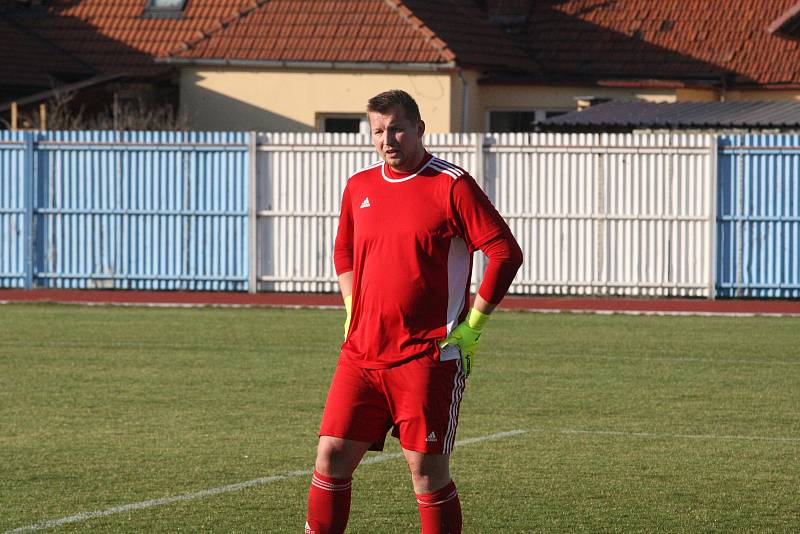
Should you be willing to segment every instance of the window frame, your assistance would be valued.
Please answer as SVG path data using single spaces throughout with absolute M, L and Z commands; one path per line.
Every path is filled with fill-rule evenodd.
M 177 0 L 176 5 L 158 5 L 160 0 L 147 0 L 142 15 L 143 18 L 182 18 L 184 15 L 184 11 L 189 0 Z
M 488 109 L 486 115 L 486 128 L 487 132 L 496 133 L 529 133 L 537 131 L 534 126 L 551 117 L 566 113 L 573 111 L 573 109 L 561 108 L 515 108 L 513 109 Z M 534 127 L 528 130 L 511 130 L 495 131 L 492 127 L 492 113 L 517 113 L 519 114 L 526 113 L 534 115 L 532 126 Z
M 352 113 L 330 112 L 321 112 L 317 114 L 316 119 L 317 131 L 321 133 L 347 133 L 370 134 L 370 129 L 369 122 L 365 113 Z M 343 119 L 358 120 L 358 132 L 339 132 L 328 131 L 326 128 L 326 122 L 330 119 Z

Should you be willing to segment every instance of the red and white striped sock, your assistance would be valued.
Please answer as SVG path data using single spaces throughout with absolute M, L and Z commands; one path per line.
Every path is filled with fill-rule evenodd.
M 305 528 L 305 534 L 340 534 L 344 532 L 349 518 L 351 496 L 352 478 L 340 479 L 324 476 L 314 470 L 309 490 L 307 516 Z
M 455 484 L 452 480 L 447 486 L 435 492 L 428 494 L 416 494 L 421 522 L 421 534 L 460 534 L 462 526 L 462 516 L 460 502 Z

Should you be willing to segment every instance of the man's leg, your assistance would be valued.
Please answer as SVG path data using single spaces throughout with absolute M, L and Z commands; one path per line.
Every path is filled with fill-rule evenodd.
M 306 533 L 323 534 L 344 532 L 349 516 L 352 474 L 368 449 L 380 450 L 391 422 L 390 412 L 380 386 L 376 371 L 357 367 L 340 360 L 331 383 L 321 421 L 315 468 L 309 493 Z
M 424 454 L 419 452 L 403 449 L 404 454 L 411 472 L 413 487 L 416 494 L 420 516 L 422 534 L 461 534 L 462 518 L 460 503 L 455 485 L 450 475 L 448 454 Z
M 305 534 L 343 534 L 348 521 L 350 507 L 352 475 L 371 443 L 351 440 L 322 435 L 319 440 L 314 472 L 309 490 L 307 516 L 305 530 Z

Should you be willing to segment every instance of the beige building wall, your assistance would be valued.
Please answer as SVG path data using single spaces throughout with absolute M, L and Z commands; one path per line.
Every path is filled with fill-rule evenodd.
M 318 131 L 321 114 L 364 114 L 367 100 L 378 93 L 390 89 L 402 89 L 410 93 L 417 101 L 429 133 L 460 131 L 460 107 L 454 104 L 454 83 L 462 84 L 457 75 L 449 72 L 410 73 L 402 72 L 348 72 L 220 68 L 214 69 L 191 67 L 181 71 L 181 111 L 186 114 L 189 128 L 201 130 L 224 130 L 310 132 Z
M 725 91 L 724 97 L 726 101 L 744 100 L 751 101 L 800 101 L 800 91 L 796 90 L 758 90 L 742 91 L 738 90 L 734 91 Z
M 800 100 L 800 91 L 796 90 L 727 91 L 723 93 L 715 89 L 687 88 L 669 89 L 633 89 L 580 86 L 566 86 L 558 87 L 490 84 L 479 86 L 480 94 L 479 102 L 472 112 L 475 116 L 470 125 L 478 123 L 476 131 L 489 131 L 489 112 L 494 111 L 531 111 L 536 110 L 559 111 L 572 111 L 577 110 L 577 97 L 592 97 L 613 99 L 619 101 L 671 102 L 688 101 L 717 101 L 723 98 L 727 101 L 744 100 L 772 101 L 779 100 Z
M 730 90 L 724 91 L 720 89 L 677 89 L 677 101 L 800 101 L 800 90 Z
M 692 101 L 697 102 L 713 102 L 719 100 L 719 92 L 715 89 L 685 88 L 678 88 L 676 91 L 676 101 L 681 102 L 688 102 Z
M 536 110 L 559 111 L 576 111 L 578 97 L 590 97 L 605 98 L 622 101 L 676 102 L 675 91 L 670 89 L 640 89 L 606 88 L 586 86 L 536 86 L 488 84 L 480 86 L 480 97 L 477 112 L 480 118 L 480 131 L 489 131 L 489 112 L 494 111 L 532 111 Z
M 481 88 L 478 83 L 480 72 L 465 70 L 459 73 L 455 73 L 452 78 L 453 86 L 452 112 L 453 122 L 452 132 L 482 132 L 483 124 L 480 108 Z
M 572 111 L 576 109 L 578 97 L 594 97 L 625 101 L 669 102 L 688 101 L 743 100 L 800 100 L 800 91 L 727 91 L 723 96 L 715 89 L 680 88 L 676 89 L 635 89 L 583 86 L 540 86 L 485 84 L 479 83 L 480 73 L 473 71 L 422 72 L 352 71 L 222 68 L 186 67 L 181 72 L 181 110 L 187 117 L 189 129 L 205 130 L 319 132 L 322 116 L 363 115 L 367 99 L 382 91 L 393 88 L 407 90 L 417 101 L 429 133 L 468 132 L 489 132 L 489 114 L 493 111 Z

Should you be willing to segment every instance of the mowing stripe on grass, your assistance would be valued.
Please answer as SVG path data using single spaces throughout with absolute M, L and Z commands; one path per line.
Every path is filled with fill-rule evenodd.
M 599 309 L 590 308 L 580 309 L 565 306 L 561 308 L 501 308 L 497 311 L 526 312 L 548 314 L 558 314 L 563 313 L 581 315 L 610 315 L 643 316 L 684 317 L 690 317 L 694 316 L 709 317 L 798 317 L 800 313 L 792 311 L 771 312 L 749 311 L 745 312 L 727 311 L 722 310 L 718 311 L 666 310 L 653 310 Z
M 35 524 L 7 531 L 3 534 L 14 534 L 37 531 L 67 524 L 86 521 L 90 519 L 170 504 L 177 502 L 193 500 L 221 494 L 235 492 L 288 479 L 308 476 L 312 476 L 312 470 L 300 470 L 272 476 L 264 477 L 243 482 L 180 495 L 128 504 L 99 511 L 85 512 L 54 520 L 45 521 Z M 471 444 L 508 438 L 525 433 L 525 430 L 513 430 L 472 438 L 463 439 L 456 442 L 456 446 L 462 446 Z M 402 457 L 402 453 L 387 453 L 365 458 L 360 465 L 368 465 L 384 462 Z
M 613 431 L 591 430 L 567 429 L 561 429 L 555 431 L 562 434 L 581 434 L 607 436 L 613 436 L 643 438 L 693 439 L 704 440 L 731 440 L 800 443 L 800 438 L 780 437 L 756 436 L 729 435 L 679 434 L 636 432 Z M 542 432 L 548 432 L 545 430 L 539 430 Z
M 668 357 L 624 356 L 612 356 L 592 355 L 588 357 L 584 355 L 574 354 L 552 353 L 548 353 L 536 356 L 542 358 L 553 358 L 561 360 L 567 359 L 576 360 L 583 360 L 588 359 L 592 361 L 615 362 L 646 362 L 670 364 L 673 363 L 695 363 L 729 365 L 751 365 L 761 367 L 773 365 L 779 366 L 783 365 L 788 366 L 800 366 L 800 360 L 740 359 L 707 358 L 695 357 Z M 503 351 L 504 356 L 530 356 L 531 352 L 513 351 Z

